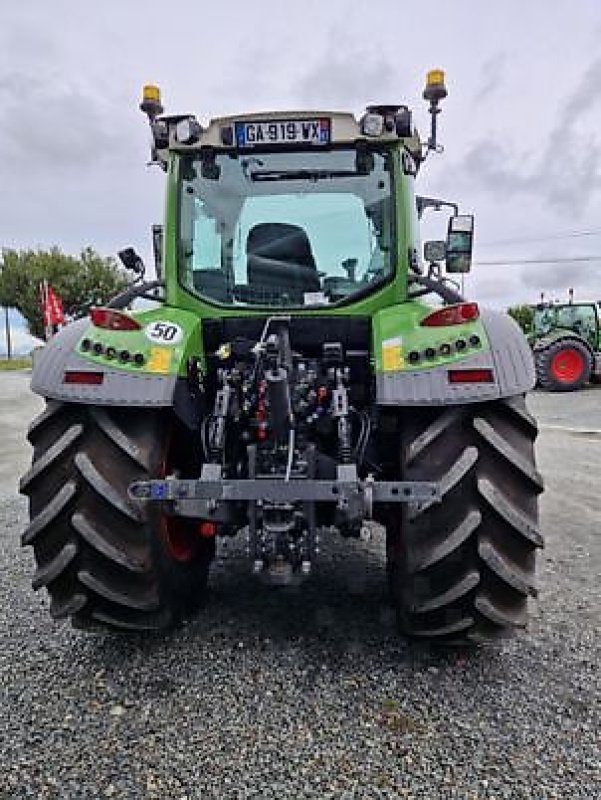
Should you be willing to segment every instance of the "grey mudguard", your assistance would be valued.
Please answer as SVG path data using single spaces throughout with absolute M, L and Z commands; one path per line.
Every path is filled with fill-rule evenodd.
M 490 350 L 466 358 L 451 365 L 454 369 L 469 368 L 492 368 L 495 378 L 495 383 L 450 384 L 448 380 L 448 367 L 439 367 L 429 370 L 401 371 L 393 373 L 384 373 L 376 375 L 376 401 L 378 405 L 391 406 L 401 405 L 406 406 L 448 405 L 487 401 L 522 394 L 532 389 L 535 384 L 535 371 L 532 353 L 524 336 L 516 322 L 505 313 L 481 309 L 481 319 L 489 340 Z
M 68 384 L 64 383 L 64 373 L 69 370 L 98 372 L 99 368 L 74 353 L 77 343 L 89 324 L 89 320 L 83 319 L 71 324 L 55 335 L 45 347 L 34 354 L 34 362 L 31 386 L 32 391 L 44 397 L 69 402 L 108 405 L 151 407 L 167 407 L 173 405 L 177 380 L 176 376 L 159 376 L 142 373 L 138 374 L 103 368 L 104 378 L 101 385 Z

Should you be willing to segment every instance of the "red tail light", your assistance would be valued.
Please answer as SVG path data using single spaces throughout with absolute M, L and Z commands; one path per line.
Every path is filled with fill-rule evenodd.
M 495 379 L 494 374 L 492 369 L 457 369 L 448 371 L 448 380 L 450 384 L 473 383 L 493 383 Z
M 104 308 L 93 308 L 90 312 L 90 317 L 93 325 L 104 329 L 125 331 L 138 330 L 142 327 L 138 321 L 124 313 L 112 309 Z
M 65 371 L 63 381 L 66 384 L 99 385 L 103 383 L 104 373 L 100 372 L 86 371 Z
M 216 536 L 217 532 L 217 523 L 210 521 L 204 521 L 199 524 L 198 529 L 198 534 L 203 538 L 212 538 Z
M 477 303 L 470 302 L 444 307 L 433 312 L 424 318 L 419 324 L 424 327 L 441 327 L 461 324 L 479 319 L 479 308 Z

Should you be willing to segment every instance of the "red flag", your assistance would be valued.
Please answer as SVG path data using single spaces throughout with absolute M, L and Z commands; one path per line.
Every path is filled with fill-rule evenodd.
M 65 324 L 64 312 L 61 298 L 55 292 L 45 281 L 42 287 L 42 298 L 44 321 L 44 326 L 46 330 L 52 330 L 57 327 Z

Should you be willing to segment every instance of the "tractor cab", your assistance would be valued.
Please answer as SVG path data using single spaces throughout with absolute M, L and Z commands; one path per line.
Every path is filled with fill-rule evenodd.
M 239 308 L 297 309 L 343 305 L 394 280 L 393 226 L 394 216 L 394 166 L 391 148 L 376 146 L 362 152 L 352 145 L 323 149 L 319 142 L 309 151 L 229 151 L 213 153 L 209 171 L 201 153 L 182 154 L 179 161 L 179 214 L 178 239 L 181 255 L 179 276 L 182 287 L 193 296 L 212 304 Z M 264 127 L 252 122 L 259 132 Z
M 414 197 L 414 180 L 428 152 L 442 150 L 437 141 L 436 121 L 440 102 L 447 94 L 442 70 L 430 71 L 423 96 L 430 103 L 431 129 L 427 142 L 422 142 L 414 126 L 412 113 L 406 105 L 370 105 L 358 120 L 349 112 L 301 111 L 246 114 L 213 119 L 204 127 L 193 115 L 164 116 L 158 87 L 145 86 L 141 107 L 149 119 L 152 136 L 152 161 L 169 173 L 165 271 L 168 301 L 208 315 L 293 311 L 302 313 L 327 309 L 352 313 L 358 302 L 377 294 L 379 307 L 409 300 L 421 273 L 417 216 L 425 199 L 439 207 L 445 202 Z M 449 272 L 467 272 L 471 263 L 473 217 L 459 215 L 456 204 L 446 242 L 437 243 L 437 278 L 443 260 Z
M 589 303 L 539 304 L 533 308 L 532 336 L 536 339 L 549 334 L 553 331 L 572 331 L 590 344 L 591 348 L 598 349 L 600 337 L 600 330 L 601 308 L 599 303 Z

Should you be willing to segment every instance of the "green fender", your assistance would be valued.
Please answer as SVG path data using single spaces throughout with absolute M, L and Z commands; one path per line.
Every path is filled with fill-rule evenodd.
M 385 406 L 439 406 L 488 401 L 525 393 L 535 386 L 535 374 L 533 356 L 527 341 L 517 324 L 506 314 L 481 308 L 478 319 L 461 324 L 436 327 L 421 327 L 422 320 L 435 309 L 420 303 L 412 302 L 386 308 L 375 314 L 372 327 L 372 347 L 376 377 L 376 403 Z M 481 382 L 451 381 L 453 370 L 484 372 L 491 379 Z
M 181 418 L 191 427 L 195 427 L 198 413 L 187 378 L 189 358 L 202 354 L 200 321 L 197 315 L 167 306 L 162 306 L 151 310 L 127 314 L 141 325 L 134 330 L 114 330 L 94 326 L 88 317 L 72 323 L 57 333 L 45 346 L 35 353 L 31 385 L 32 391 L 44 397 L 65 402 L 110 406 L 149 407 L 174 407 Z

